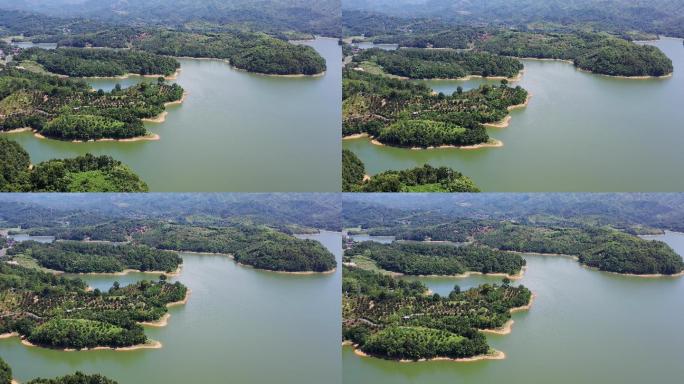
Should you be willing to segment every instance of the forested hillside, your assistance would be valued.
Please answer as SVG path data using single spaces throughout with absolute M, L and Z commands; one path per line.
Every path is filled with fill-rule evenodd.
M 486 143 L 490 140 L 483 124 L 501 121 L 508 115 L 509 107 L 524 105 L 528 96 L 527 91 L 520 87 L 511 87 L 505 84 L 498 86 L 485 85 L 469 91 L 458 90 L 451 95 L 435 94 L 427 86 L 403 80 L 394 79 L 347 68 L 343 75 L 343 135 L 366 133 L 382 143 L 402 147 L 417 147 L 421 148 L 445 146 L 467 146 Z
M 46 137 L 62 140 L 73 140 L 124 139 L 146 136 L 148 133 L 143 124 L 143 119 L 156 117 L 164 112 L 166 103 L 177 101 L 183 97 L 184 89 L 177 84 L 167 84 L 161 79 L 157 82 L 145 82 L 123 89 L 119 86 L 110 92 L 94 92 L 86 82 L 39 74 L 15 68 L 0 71 L 0 131 L 7 131 L 20 128 L 29 127 Z
M 450 22 L 482 24 L 522 25 L 537 22 L 543 22 L 561 24 L 573 24 L 625 33 L 636 30 L 656 34 L 684 37 L 684 9 L 680 1 L 672 0 L 500 0 L 480 1 L 458 0 L 343 0 L 344 9 L 363 9 L 406 17 L 436 17 Z
M 343 272 L 343 338 L 365 353 L 381 358 L 414 360 L 438 358 L 456 359 L 487 355 L 496 353 L 489 346 L 486 338 L 479 330 L 501 328 L 510 318 L 510 311 L 515 308 L 527 306 L 531 300 L 532 293 L 524 286 L 512 287 L 505 281 L 503 285 L 487 284 L 462 292 L 457 285 L 449 296 L 429 295 L 426 287 L 420 281 L 409 282 L 389 276 L 356 268 L 345 267 Z
M 171 284 L 164 281 L 155 282 L 143 281 L 122 288 L 117 283 L 107 292 L 95 291 L 87 291 L 85 283 L 81 280 L 59 277 L 55 275 L 17 266 L 0 263 L 0 295 L 2 299 L 2 313 L 13 313 L 0 319 L 0 333 L 16 332 L 32 344 L 52 348 L 69 348 L 78 349 L 98 347 L 126 347 L 148 343 L 149 341 L 140 322 L 159 320 L 167 311 L 166 304 L 183 300 L 187 293 L 187 288 L 178 282 Z

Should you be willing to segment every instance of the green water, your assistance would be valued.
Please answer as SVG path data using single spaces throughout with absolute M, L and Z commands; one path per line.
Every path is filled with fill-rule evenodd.
M 51 377 L 77 371 L 100 372 L 124 384 L 217 383 L 341 383 L 340 329 L 341 313 L 340 272 L 328 275 L 286 275 L 240 267 L 225 256 L 183 254 L 184 268 L 178 279 L 193 291 L 187 306 L 172 307 L 168 326 L 163 328 L 148 328 L 148 336 L 163 343 L 163 349 L 124 352 L 104 351 L 66 352 L 21 346 L 17 338 L 0 340 L 0 355 L 12 366 L 16 378 L 23 382 L 36 376 Z M 335 254 L 339 263 L 341 256 L 341 233 L 324 232 L 318 235 L 301 236 L 318 240 Z M 107 289 L 115 279 L 126 284 L 144 277 L 140 273 L 121 277 L 88 276 L 87 281 L 95 287 Z
M 627 384 L 681 382 L 683 374 L 684 346 L 684 278 L 667 278 L 653 279 L 622 276 L 594 271 L 581 267 L 574 259 L 559 257 L 527 256 L 528 268 L 521 283 L 533 290 L 537 296 L 530 312 L 513 314 L 514 323 L 512 334 L 501 336 L 488 336 L 491 345 L 507 354 L 506 360 L 466 363 L 442 362 L 404 363 L 357 357 L 348 346 L 343 349 L 343 383 L 401 384 L 406 383 L 434 384 L 457 383 L 507 383 L 514 384 L 547 383 L 572 384 L 580 383 Z M 432 290 L 441 294 L 447 294 L 456 283 L 465 288 L 499 279 L 475 277 L 464 279 L 422 279 Z M 652 237 L 665 241 L 680 254 L 684 254 L 684 234 L 669 232 L 662 236 Z
M 129 143 L 104 142 L 94 143 L 75 143 L 35 139 L 31 133 L 11 134 L 30 154 L 33 162 L 75 156 L 89 152 L 96 154 L 108 154 L 130 165 L 148 184 L 153 192 L 207 192 L 222 191 L 246 192 L 277 191 L 335 192 L 340 190 L 341 82 L 341 51 L 336 39 L 321 38 L 305 44 L 313 46 L 327 61 L 328 70 L 325 76 L 309 78 L 287 78 L 257 75 L 235 70 L 222 61 L 181 59 L 182 70 L 177 82 L 190 93 L 184 104 L 170 107 L 165 124 L 148 124 L 149 131 L 161 135 L 161 140 Z M 117 82 L 128 87 L 141 79 L 132 78 L 125 80 L 93 80 L 94 88 L 111 89 Z
M 684 140 L 684 49 L 681 39 L 666 39 L 651 43 L 662 49 L 674 62 L 674 77 L 667 79 L 635 80 L 611 78 L 578 71 L 570 64 L 559 62 L 524 61 L 526 71 L 519 84 L 534 94 L 527 109 L 513 110 L 510 127 L 503 129 L 488 129 L 491 136 L 504 142 L 504 147 L 474 150 L 440 149 L 423 151 L 375 146 L 365 139 L 344 141 L 343 147 L 353 151 L 363 160 L 369 173 L 374 174 L 390 169 L 407 169 L 427 163 L 452 167 L 471 177 L 485 191 L 659 191 L 684 191 L 684 178 L 680 177 L 684 154 L 681 145 Z M 467 89 L 480 84 L 482 79 L 466 82 L 450 81 L 428 82 L 438 91 L 452 93 L 459 84 Z

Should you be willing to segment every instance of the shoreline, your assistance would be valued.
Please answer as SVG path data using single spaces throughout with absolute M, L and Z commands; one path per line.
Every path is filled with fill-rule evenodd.
M 505 324 L 498 328 L 492 329 L 478 329 L 481 333 L 496 335 L 507 335 L 512 333 L 512 327 L 515 323 L 514 319 L 509 319 Z M 529 311 L 531 308 L 536 298 L 536 293 L 532 292 L 530 299 L 528 304 L 518 307 L 511 308 L 509 311 L 510 315 L 518 312 Z
M 590 270 L 621 276 L 643 278 L 675 278 L 684 277 L 684 271 L 680 272 L 676 274 L 669 275 L 663 274 L 641 274 L 625 273 L 610 271 L 606 271 L 580 263 L 578 264 L 582 267 Z M 550 253 L 529 252 L 511 251 L 505 251 L 508 252 L 524 255 L 548 257 L 562 257 L 571 258 L 576 261 L 580 261 L 578 256 L 564 254 Z
M 169 111 L 165 110 L 158 115 L 154 117 L 148 118 L 142 118 L 141 121 L 149 123 L 158 124 L 164 123 L 169 114 Z M 175 101 L 166 102 L 163 104 L 165 109 L 171 106 L 181 105 L 186 101 L 188 96 L 189 96 L 189 92 L 185 91 L 180 99 Z M 152 135 L 158 138 L 155 140 L 159 140 L 159 135 L 155 134 Z M 124 139 L 118 141 L 130 140 L 132 139 Z
M 113 276 L 124 276 L 133 273 L 149 274 L 164 275 L 168 277 L 174 277 L 179 276 L 182 270 L 183 264 L 180 264 L 177 269 L 171 272 L 161 271 L 144 271 L 133 269 L 125 269 L 119 272 L 89 272 L 73 273 L 61 271 L 55 271 L 62 274 L 79 275 L 85 276 L 86 275 L 91 275 L 98 276 L 96 275 Z
M 383 143 L 366 133 L 359 133 L 361 134 L 348 135 L 342 138 L 342 140 L 353 140 L 366 138 L 369 139 L 371 144 L 382 147 L 386 146 L 394 148 L 416 150 L 451 149 L 470 150 L 486 148 L 496 148 L 503 147 L 504 143 L 499 140 L 490 138 L 489 142 L 466 146 L 444 145 L 439 146 L 419 147 L 409 147 L 389 145 Z
M 30 127 L 26 127 L 22 128 L 19 128 L 8 131 L 0 131 L 0 133 L 6 133 L 10 134 L 15 133 L 33 132 L 33 136 L 38 139 L 54 140 L 75 143 L 115 142 L 129 142 L 152 141 L 159 141 L 161 138 L 159 134 L 149 133 L 144 136 L 139 136 L 128 138 L 117 139 L 113 138 L 105 138 L 85 140 L 62 140 L 45 136 L 39 133 L 37 130 Z M 154 118 L 141 118 L 140 120 L 145 123 L 161 124 L 165 122 L 169 112 L 165 110 Z M 176 105 L 180 105 L 186 101 L 189 94 L 188 92 L 184 92 L 182 97 L 178 100 L 164 103 L 165 108 Z
M 434 274 L 430 275 L 409 275 L 404 273 L 391 271 L 383 269 L 378 266 L 379 272 L 389 274 L 396 277 L 400 277 L 431 278 L 447 278 L 462 279 L 474 276 L 497 277 L 507 278 L 511 280 L 518 280 L 522 279 L 527 268 L 527 266 L 524 266 L 518 274 L 512 275 L 504 273 L 485 273 L 474 271 L 467 271 L 461 274 L 443 275 L 438 275 Z M 356 264 L 352 261 L 351 263 Z
M 487 360 L 502 360 L 506 358 L 505 352 L 494 349 L 493 348 L 492 353 L 488 354 L 462 358 L 438 357 L 427 359 L 410 360 L 408 359 L 396 359 L 377 357 L 366 353 L 359 349 L 357 344 L 354 344 L 350 341 L 344 340 L 341 346 L 347 346 L 352 348 L 355 355 L 361 357 L 370 358 L 374 358 L 391 361 L 399 363 L 408 363 L 427 362 L 440 361 L 463 362 L 473 362 Z
M 29 347 L 45 348 L 46 349 L 59 350 L 67 352 L 109 350 L 114 351 L 132 351 L 146 349 L 158 349 L 162 348 L 162 343 L 158 341 L 149 339 L 146 343 L 125 347 L 114 347 L 100 346 L 96 347 L 79 349 L 67 348 L 62 349 L 46 347 L 33 344 L 16 332 L 0 334 L 0 339 L 6 339 L 14 337 L 18 337 L 22 345 Z M 141 325 L 151 327 L 164 327 L 168 325 L 168 321 L 171 316 L 168 312 L 159 319 L 155 321 L 143 322 L 137 322 Z M 188 301 L 192 291 L 188 288 L 184 299 L 177 302 L 167 303 L 166 306 L 169 307 L 180 305 L 185 305 Z
M 146 349 L 158 349 L 162 348 L 162 343 L 158 341 L 149 339 L 146 343 L 125 347 L 110 347 L 100 346 L 96 347 L 79 349 L 67 348 L 62 348 L 64 349 L 46 347 L 34 344 L 19 335 L 17 332 L 12 333 L 0 334 L 0 339 L 6 339 L 16 337 L 20 339 L 20 343 L 24 346 L 29 347 L 41 348 L 66 352 L 73 352 L 96 351 L 102 350 L 121 351 L 132 351 Z
M 406 80 L 429 81 L 468 81 L 473 79 L 496 80 L 506 80 L 509 82 L 517 82 L 521 81 L 526 70 L 522 69 L 516 75 L 511 77 L 501 76 L 492 76 L 472 75 L 468 75 L 463 77 L 457 78 L 420 78 L 422 79 L 398 76 Z M 396 74 L 392 76 L 397 76 Z
M 354 134 L 343 136 L 342 138 L 343 142 L 345 140 L 351 140 L 370 137 L 368 133 L 356 133 L 358 134 Z
M 136 73 L 126 73 L 122 75 L 114 76 L 84 76 L 80 77 L 76 76 L 63 75 L 50 73 L 57 76 L 61 76 L 67 78 L 72 78 L 88 80 L 123 80 L 135 77 L 146 78 L 156 78 L 163 77 L 165 80 L 170 81 L 177 80 L 181 70 L 180 66 L 175 72 L 169 75 L 155 74 L 149 74 L 145 75 Z
M 498 128 L 500 129 L 507 128 L 512 120 L 512 116 L 513 115 L 509 114 L 501 120 L 497 122 L 491 123 L 483 123 L 482 125 L 487 128 Z M 528 107 L 531 99 L 532 95 L 528 90 L 528 94 L 524 103 L 520 104 L 512 105 L 507 107 L 507 111 L 511 112 L 512 111 L 518 109 L 522 109 Z
M 333 274 L 337 271 L 337 267 L 327 271 L 318 272 L 316 271 L 281 271 L 258 268 L 257 267 L 235 261 L 237 265 L 243 267 L 266 272 L 282 274 L 291 275 L 328 275 Z M 234 257 L 231 256 L 231 259 L 235 260 Z
M 590 74 L 597 75 L 610 78 L 632 80 L 657 80 L 668 79 L 673 77 L 673 72 L 663 75 L 659 76 L 647 75 L 634 76 L 614 75 L 604 74 L 593 72 L 589 70 L 578 67 L 575 68 L 579 71 Z
M 86 143 L 109 142 L 128 142 L 151 141 L 159 141 L 161 137 L 157 134 L 149 133 L 148 135 L 129 138 L 119 139 L 110 138 L 92 139 L 86 141 L 82 140 L 62 140 L 45 136 L 41 134 L 36 130 L 32 128 L 21 128 L 21 130 L 15 130 L 11 132 L 2 132 L 6 133 L 33 132 L 33 136 L 38 139 L 45 140 L 53 140 L 65 142 L 78 143 Z M 144 121 L 146 119 L 140 119 Z

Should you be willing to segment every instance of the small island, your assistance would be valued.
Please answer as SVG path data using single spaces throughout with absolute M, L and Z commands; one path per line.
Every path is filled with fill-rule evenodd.
M 532 292 L 523 286 L 512 287 L 507 279 L 502 285 L 487 284 L 462 292 L 458 286 L 446 297 L 435 294 L 430 295 L 428 289 L 420 281 L 409 282 L 376 272 L 345 266 L 343 272 L 343 338 L 345 342 L 353 345 L 358 354 L 403 361 L 440 360 L 469 361 L 483 359 L 499 359 L 505 356 L 488 345 L 487 340 L 481 330 L 494 330 L 504 327 L 511 317 L 511 312 L 518 308 L 528 309 L 532 299 Z
M 0 131 L 11 131 L 28 127 L 34 130 L 39 137 L 48 137 L 53 139 L 75 141 L 137 139 L 149 139 L 150 135 L 143 123 L 143 119 L 150 119 L 162 114 L 165 110 L 165 104 L 180 101 L 183 97 L 183 88 L 176 84 L 166 84 L 161 77 L 158 82 L 144 82 L 125 89 L 118 86 L 110 92 L 99 91 L 93 92 L 89 85 L 83 81 L 59 78 L 10 67 L 0 72 L 0 80 L 4 86 L 0 90 Z
M 480 192 L 472 180 L 458 172 L 446 167 L 435 168 L 427 164 L 421 167 L 399 171 L 388 171 L 372 176 L 367 176 L 363 162 L 352 152 L 348 150 L 343 150 L 342 157 L 342 192 Z
M 346 68 L 343 75 L 343 136 L 367 134 L 376 144 L 419 149 L 442 147 L 467 147 L 498 146 L 489 136 L 484 125 L 502 121 L 508 116 L 510 109 L 526 105 L 529 95 L 527 91 L 520 87 L 510 87 L 504 79 L 500 86 L 483 85 L 476 89 L 464 91 L 460 88 L 451 95 L 435 94 L 425 85 Z
M 147 192 L 149 189 L 146 183 L 126 165 L 108 156 L 95 156 L 88 154 L 71 159 L 55 159 L 32 165 L 28 153 L 16 142 L 0 137 L 0 191 L 5 192 Z
M 0 321 L 0 333 L 20 336 L 24 344 L 58 349 L 127 348 L 155 348 L 160 345 L 148 339 L 141 324 L 161 319 L 167 312 L 167 305 L 185 300 L 188 289 L 178 282 L 171 284 L 163 278 L 156 282 L 143 281 L 124 287 L 116 283 L 107 293 L 96 289 L 91 291 L 82 280 L 61 277 L 34 269 L 0 262 L 0 293 L 4 305 L 0 310 L 5 314 Z

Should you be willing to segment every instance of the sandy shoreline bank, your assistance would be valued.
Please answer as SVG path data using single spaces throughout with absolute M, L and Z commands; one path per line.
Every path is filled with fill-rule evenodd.
M 89 348 L 84 348 L 79 350 L 71 348 L 60 349 L 65 352 L 84 351 L 111 350 L 114 351 L 132 351 L 144 349 L 158 349 L 162 348 L 161 342 L 153 340 L 149 340 L 144 344 L 135 345 L 128 347 L 108 347 L 104 346 Z M 35 347 L 60 350 L 56 348 L 45 347 L 33 344 L 16 332 L 0 334 L 0 339 L 5 339 L 15 337 L 19 338 L 22 345 L 29 347 Z M 159 319 L 155 321 L 143 322 L 139 322 L 140 325 L 151 327 L 164 327 L 168 325 L 168 321 L 171 316 L 168 312 Z M 187 289 L 185 298 L 181 301 L 169 303 L 165 306 L 169 307 L 187 304 L 191 294 L 191 290 Z
M 650 80 L 667 79 L 673 77 L 673 72 L 665 75 L 659 76 L 652 76 L 648 75 L 640 76 L 633 76 L 613 75 L 603 74 L 594 72 L 579 67 L 575 67 L 578 71 L 590 74 L 597 75 L 605 77 L 618 79 L 637 80 Z
M 509 335 L 512 331 L 512 327 L 515 322 L 513 319 L 509 319 L 502 327 L 494 329 L 479 329 L 479 331 L 486 334 L 503 335 Z M 528 304 L 523 306 L 512 308 L 509 311 L 511 314 L 530 310 L 536 297 L 536 293 L 532 293 L 530 300 Z
M 106 138 L 98 139 L 91 139 L 86 141 L 82 140 L 61 140 L 53 138 L 47 137 L 41 134 L 36 130 L 32 128 L 21 128 L 20 130 L 16 130 L 9 132 L 4 132 L 6 133 L 33 132 L 33 136 L 38 139 L 45 140 L 52 140 L 68 142 L 75 143 L 83 143 L 106 142 L 127 142 L 150 141 L 156 141 L 160 140 L 160 136 L 157 134 L 153 134 L 151 133 L 145 136 L 141 136 L 129 138 L 121 139 Z M 144 121 L 146 119 L 140 119 Z
M 351 140 L 363 138 L 368 138 L 370 134 L 366 133 L 357 133 L 359 134 L 355 134 L 344 136 L 343 135 L 342 140 Z
M 260 268 L 246 264 L 241 263 L 236 261 L 236 264 L 242 267 L 248 268 L 260 271 L 274 273 L 292 275 L 327 275 L 332 274 L 336 272 L 337 268 L 334 268 L 331 270 L 319 272 L 315 271 L 282 271 L 272 270 Z M 232 256 L 230 257 L 234 260 Z
M 505 117 L 501 121 L 492 123 L 483 123 L 483 126 L 489 128 L 507 128 L 512 120 L 512 115 L 509 114 Z M 510 112 L 514 110 L 519 109 L 525 108 L 529 105 L 532 95 L 529 91 L 524 103 L 510 106 L 506 108 Z
M 418 147 L 407 147 L 388 145 L 383 143 L 366 133 L 350 135 L 343 137 L 343 140 L 352 140 L 365 138 L 370 140 L 370 144 L 378 146 L 387 146 L 395 148 L 414 150 L 423 150 L 446 149 L 456 149 L 469 150 L 485 148 L 495 148 L 502 147 L 505 145 L 502 141 L 495 139 L 490 139 L 490 141 L 486 143 L 482 143 L 474 145 L 466 146 L 444 145 L 440 146 Z
M 410 363 L 423 362 L 440 361 L 463 362 L 473 362 L 487 360 L 502 360 L 506 358 L 505 352 L 494 350 L 489 354 L 463 358 L 437 357 L 427 359 L 410 360 L 406 359 L 384 359 L 400 363 Z M 359 349 L 357 344 L 354 344 L 350 341 L 344 341 L 341 346 L 347 346 L 352 348 L 355 355 L 360 357 L 381 359 L 380 357 L 376 357 L 368 354 Z
M 164 123 L 169 114 L 170 113 L 166 110 L 156 116 L 151 118 L 146 118 L 140 119 L 144 122 L 158 124 Z M 186 101 L 189 94 L 188 92 L 184 92 L 180 100 L 173 101 L 164 103 L 164 107 L 167 108 L 171 106 L 180 105 Z M 155 140 L 159 140 L 159 135 L 154 134 L 158 138 Z M 124 139 L 118 141 L 130 140 L 132 139 Z
M 84 348 L 79 350 L 71 348 L 67 348 L 63 349 L 46 347 L 39 346 L 34 344 L 30 342 L 26 339 L 21 337 L 18 333 L 8 333 L 0 335 L 0 339 L 5 339 L 15 337 L 19 338 L 22 345 L 29 347 L 43 348 L 47 349 L 58 350 L 66 352 L 89 351 L 107 350 L 118 351 L 131 351 L 145 349 L 158 349 L 162 348 L 161 342 L 153 340 L 148 340 L 148 342 L 144 344 L 141 344 L 128 347 L 102 347 Z

